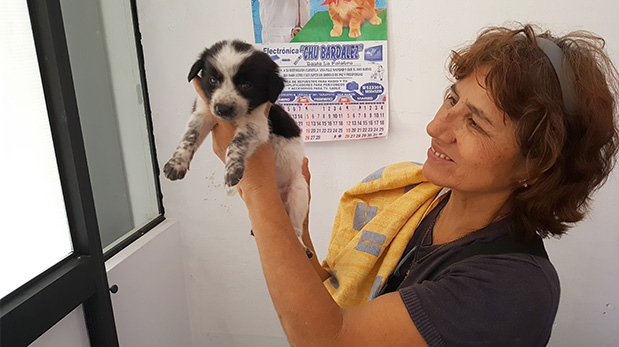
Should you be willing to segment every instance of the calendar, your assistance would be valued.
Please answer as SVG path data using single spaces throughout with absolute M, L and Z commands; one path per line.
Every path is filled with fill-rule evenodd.
M 314 142 L 368 139 L 386 137 L 388 132 L 388 93 L 387 86 L 386 41 L 339 43 L 301 43 L 271 44 L 260 48 L 266 53 L 279 65 L 280 73 L 285 80 L 285 86 L 277 101 L 293 118 L 302 130 L 303 139 L 307 142 Z
M 386 119 L 386 100 L 378 102 L 351 103 L 348 98 L 343 98 L 337 103 L 280 103 L 296 122 L 302 130 L 302 137 L 307 142 L 331 141 L 342 140 L 364 139 L 385 137 L 387 133 L 388 123 Z

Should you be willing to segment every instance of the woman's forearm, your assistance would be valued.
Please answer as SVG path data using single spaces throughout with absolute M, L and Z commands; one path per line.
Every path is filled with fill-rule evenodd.
M 276 186 L 272 184 L 263 186 L 258 190 L 245 193 L 243 197 L 247 206 L 255 237 L 257 243 L 266 280 L 273 302 L 290 342 L 296 346 L 314 345 L 327 346 L 335 340 L 342 326 L 342 312 L 323 285 L 321 277 L 307 257 L 295 234 L 291 223 L 285 211 Z

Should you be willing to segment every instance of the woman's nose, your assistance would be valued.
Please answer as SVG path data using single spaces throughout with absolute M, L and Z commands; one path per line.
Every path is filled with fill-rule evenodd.
M 437 139 L 442 140 L 446 143 L 452 142 L 455 137 L 454 134 L 455 125 L 454 122 L 454 118 L 450 111 L 446 111 L 442 107 L 437 113 L 431 122 L 427 124 L 426 130 L 429 136 Z

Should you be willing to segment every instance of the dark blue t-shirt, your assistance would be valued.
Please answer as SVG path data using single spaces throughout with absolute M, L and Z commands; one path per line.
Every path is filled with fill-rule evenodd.
M 558 307 L 560 292 L 559 280 L 555 269 L 548 259 L 523 253 L 472 256 L 451 265 L 436 274 L 432 280 L 426 280 L 429 274 L 453 254 L 479 242 L 488 242 L 507 235 L 513 230 L 513 223 L 508 219 L 497 221 L 484 228 L 446 245 L 432 245 L 431 224 L 445 200 L 427 216 L 417 229 L 404 254 L 417 245 L 415 257 L 417 263 L 413 266 L 405 279 L 396 287 L 415 325 L 429 346 L 545 346 L 548 342 Z M 429 233 L 423 243 L 422 238 L 427 229 Z

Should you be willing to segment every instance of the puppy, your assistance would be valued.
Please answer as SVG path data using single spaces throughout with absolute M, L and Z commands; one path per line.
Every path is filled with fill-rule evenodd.
M 333 28 L 329 34 L 333 37 L 338 37 L 342 35 L 343 27 L 349 27 L 349 38 L 356 38 L 361 35 L 360 28 L 363 23 L 367 21 L 374 25 L 380 25 L 383 21 L 376 15 L 385 9 L 377 10 L 375 7 L 375 0 L 326 0 L 323 4 L 328 4 L 328 11 L 333 23 Z
M 267 54 L 257 50 L 251 45 L 243 42 L 226 40 L 217 43 L 203 51 L 200 57 L 191 67 L 188 77 L 189 82 L 201 72 L 201 86 L 208 100 L 208 104 L 198 96 L 184 134 L 172 157 L 165 165 L 163 171 L 166 177 L 171 180 L 181 179 L 185 176 L 195 152 L 216 123 L 216 116 L 222 120 L 235 123 L 237 127 L 235 135 L 227 149 L 225 157 L 225 171 L 224 182 L 229 193 L 234 192 L 234 188 L 243 176 L 246 159 L 263 143 L 270 141 L 274 148 L 279 192 L 296 234 L 309 257 L 313 256 L 311 250 L 305 246 L 302 240 L 303 225 L 308 209 L 308 186 L 302 174 L 302 165 L 304 154 L 300 128 L 283 108 L 274 103 L 284 87 L 284 81 L 280 75 L 278 66 Z M 267 107 L 272 104 L 267 119 L 266 115 Z

